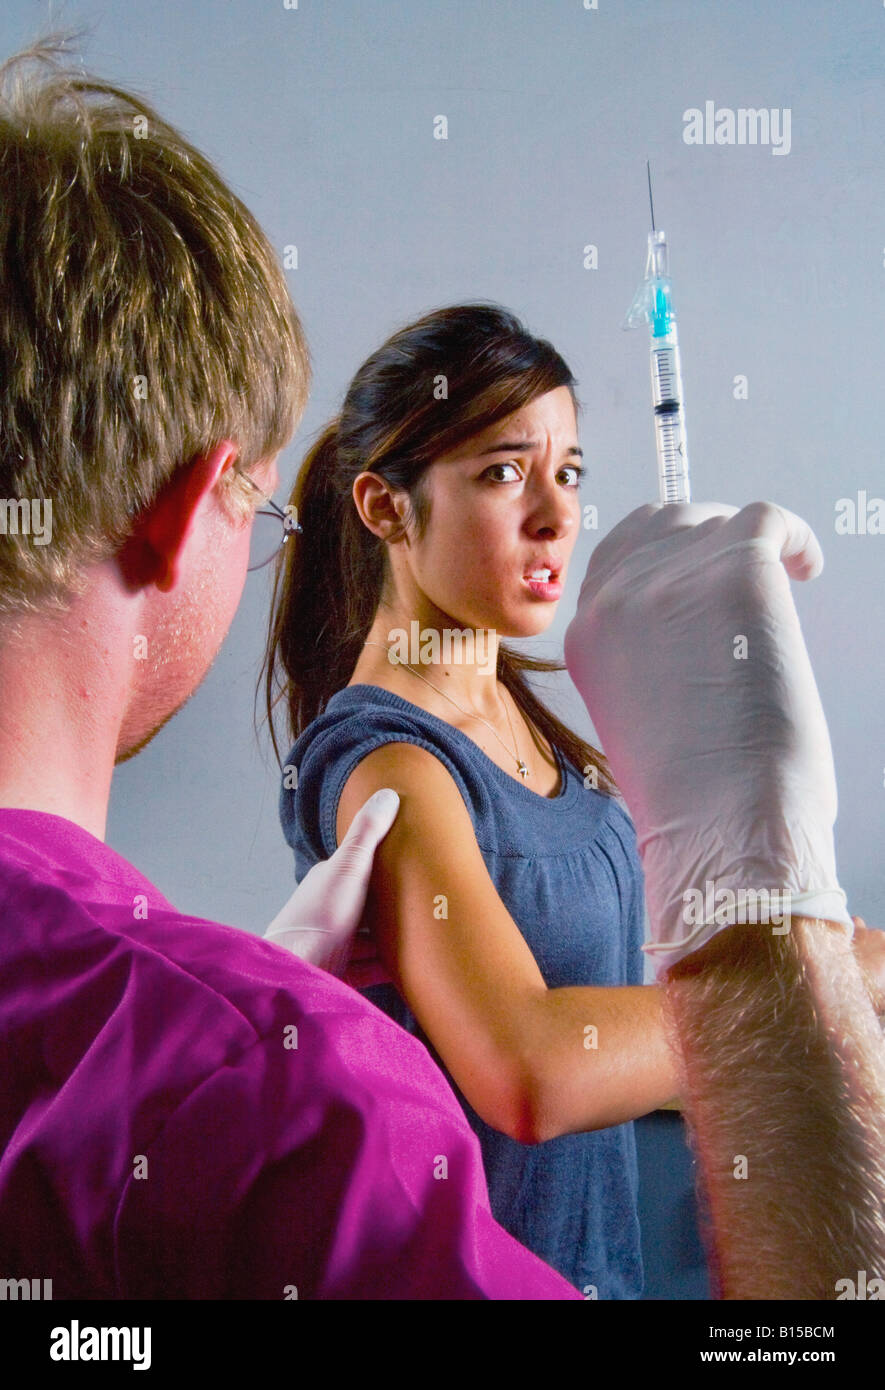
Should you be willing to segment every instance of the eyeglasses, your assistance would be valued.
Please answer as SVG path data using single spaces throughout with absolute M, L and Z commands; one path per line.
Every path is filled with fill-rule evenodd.
M 303 533 L 303 528 L 292 513 L 282 509 L 258 487 L 246 472 L 234 465 L 235 470 L 264 501 L 268 507 L 256 511 L 253 521 L 250 544 L 250 561 L 247 567 L 247 572 L 263 568 L 273 560 L 293 533 Z

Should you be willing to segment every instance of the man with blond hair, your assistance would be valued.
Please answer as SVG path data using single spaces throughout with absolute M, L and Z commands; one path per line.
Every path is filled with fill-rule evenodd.
M 47 42 L 3 66 L 0 111 L 0 393 L 3 430 L 0 481 L 5 496 L 51 507 L 51 543 L 17 525 L 0 538 L 0 1027 L 1 1042 L 0 1275 L 51 1279 L 54 1299 L 579 1298 L 578 1292 L 493 1222 L 477 1143 L 450 1089 L 422 1046 L 333 976 L 244 931 L 183 915 L 103 841 L 113 766 L 142 749 L 197 687 L 221 644 L 243 592 L 255 506 L 277 486 L 276 457 L 295 429 L 308 395 L 308 348 L 276 257 L 258 225 L 204 157 L 138 98 L 64 68 L 58 43 Z M 359 921 L 375 845 L 392 822 L 396 796 L 369 801 L 336 856 L 305 877 L 283 916 L 299 924 L 314 960 L 327 960 Z

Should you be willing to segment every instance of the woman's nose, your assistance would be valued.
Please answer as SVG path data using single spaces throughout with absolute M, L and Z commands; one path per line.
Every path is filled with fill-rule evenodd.
M 551 530 L 558 536 L 564 536 L 572 530 L 576 523 L 576 501 L 572 490 L 571 494 L 558 483 L 547 487 L 535 510 L 533 521 L 538 530 Z

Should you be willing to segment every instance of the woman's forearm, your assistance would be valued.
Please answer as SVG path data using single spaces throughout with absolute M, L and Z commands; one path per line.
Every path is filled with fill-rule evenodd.
M 665 1023 L 683 1060 L 682 1092 L 712 1219 L 713 1269 L 721 1296 L 730 1299 L 834 1299 L 846 1290 L 885 1276 L 885 1049 L 866 984 L 844 933 L 830 923 L 794 917 L 789 933 L 777 936 L 763 926 L 732 926 L 671 970 L 665 988 Z
M 598 987 L 565 987 L 550 989 L 539 996 L 520 1023 L 526 1133 L 520 1136 L 527 1142 L 539 1142 L 566 1133 L 596 1129 L 618 1124 L 647 1113 L 674 1099 L 678 1089 L 678 1058 L 664 1028 L 662 989 L 657 985 Z

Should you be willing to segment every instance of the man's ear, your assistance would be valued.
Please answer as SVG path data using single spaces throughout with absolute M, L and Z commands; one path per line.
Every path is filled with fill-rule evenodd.
M 225 469 L 233 464 L 238 454 L 237 445 L 226 439 L 207 455 L 197 457 L 178 469 L 154 503 L 142 513 L 130 539 L 125 544 L 119 558 L 128 581 L 139 587 L 151 582 L 164 593 L 170 591 L 178 581 L 181 553 L 194 525 L 199 508 Z

